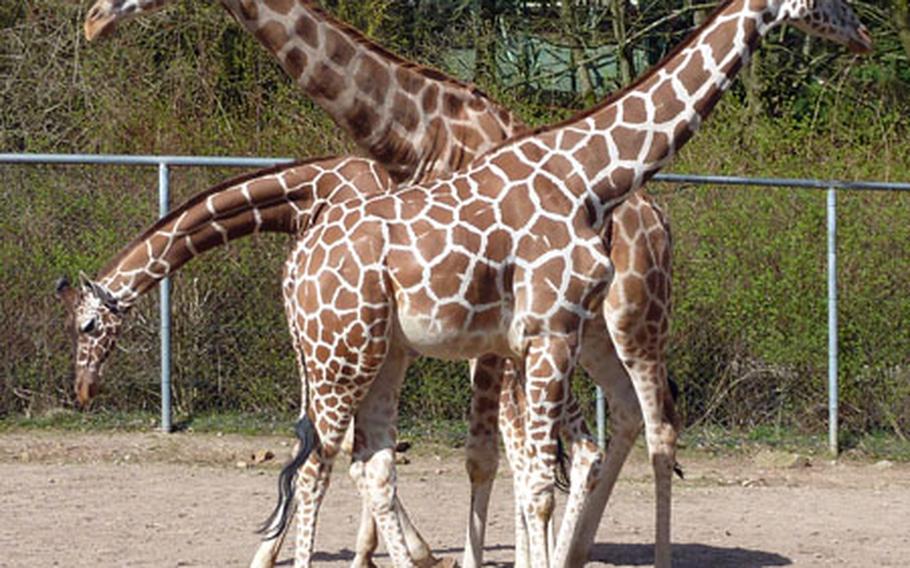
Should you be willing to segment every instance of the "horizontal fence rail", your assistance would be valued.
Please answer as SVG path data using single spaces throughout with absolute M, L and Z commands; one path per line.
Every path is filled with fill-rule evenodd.
M 744 186 L 826 190 L 828 310 L 828 397 L 829 449 L 835 456 L 838 451 L 838 368 L 837 271 L 836 192 L 841 191 L 910 191 L 910 183 L 726 176 L 716 175 L 658 174 L 651 181 L 664 183 L 727 186 Z M 159 202 L 159 215 L 164 217 L 170 208 L 169 169 L 173 167 L 269 167 L 293 162 L 288 158 L 106 155 L 54 154 L 7 154 L 0 154 L 0 163 L 12 164 L 73 165 L 109 165 L 154 167 L 158 168 Z M 171 393 L 171 315 L 169 279 L 163 279 L 160 288 L 161 388 L 161 430 L 168 432 L 172 430 Z M 602 446 L 605 442 L 605 413 L 603 392 L 597 387 L 597 436 Z

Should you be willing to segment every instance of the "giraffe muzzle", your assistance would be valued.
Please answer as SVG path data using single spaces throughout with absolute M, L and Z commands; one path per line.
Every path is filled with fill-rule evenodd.
M 868 30 L 864 25 L 857 30 L 856 38 L 851 39 L 848 45 L 848 49 L 852 52 L 858 54 L 868 54 L 873 52 L 874 42 Z
M 75 384 L 75 392 L 78 404 L 81 408 L 86 408 L 98 393 L 99 389 L 98 384 L 94 380 L 81 377 L 77 377 Z
M 94 8 L 89 13 L 84 24 L 84 33 L 87 40 L 91 42 L 96 39 L 108 36 L 116 29 L 116 20 L 115 16 L 111 14 L 107 15 L 103 15 Z

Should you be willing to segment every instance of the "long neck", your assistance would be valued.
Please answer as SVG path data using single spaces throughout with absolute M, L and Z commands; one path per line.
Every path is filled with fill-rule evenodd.
M 310 1 L 286 2 L 267 2 L 263 0 L 220 0 L 226 9 L 273 54 L 298 85 L 343 128 L 368 155 L 383 165 L 397 181 L 417 182 L 460 169 L 477 156 L 525 128 L 519 119 L 472 87 L 398 57 L 375 44 L 351 27 L 333 18 Z
M 769 27 L 773 10 L 760 0 L 732 0 L 723 6 L 660 64 L 628 88 L 582 116 L 542 132 L 532 141 L 540 146 L 538 152 L 564 152 L 569 155 L 564 167 L 578 175 L 566 174 L 573 193 L 586 196 L 603 214 L 629 193 L 637 189 L 667 163 L 693 135 L 708 116 Z M 762 5 L 760 10 L 749 6 Z
M 359 158 L 335 158 L 290 165 L 258 172 L 231 180 L 195 196 L 158 221 L 117 254 L 98 275 L 97 281 L 113 294 L 122 307 L 129 307 L 140 296 L 153 287 L 162 279 L 173 274 L 194 257 L 236 239 L 259 232 L 298 234 L 325 203 L 369 192 L 388 191 L 393 183 L 375 164 Z

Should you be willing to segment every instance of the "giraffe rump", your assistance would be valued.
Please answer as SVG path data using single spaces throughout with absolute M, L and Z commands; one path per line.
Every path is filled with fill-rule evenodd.
M 297 451 L 290 461 L 285 464 L 280 473 L 278 481 L 279 499 L 275 509 L 256 532 L 264 535 L 262 540 L 268 540 L 276 538 L 283 533 L 289 522 L 289 517 L 295 496 L 295 483 L 298 471 L 306 462 L 318 443 L 318 438 L 314 423 L 306 415 L 297 421 L 294 432 L 299 440 Z

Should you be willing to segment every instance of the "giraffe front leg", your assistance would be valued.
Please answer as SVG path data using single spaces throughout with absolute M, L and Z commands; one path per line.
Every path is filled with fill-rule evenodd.
M 566 415 L 562 431 L 572 448 L 572 457 L 569 494 L 552 562 L 552 566 L 579 566 L 584 564 L 570 563 L 570 553 L 580 539 L 585 518 L 588 514 L 590 495 L 596 488 L 600 479 L 604 459 L 604 455 L 586 427 L 581 409 L 576 400 L 569 391 Z
M 469 418 L 469 433 L 465 449 L 466 457 L 466 468 L 471 485 L 470 507 L 463 561 L 464 568 L 479 568 L 483 563 L 483 552 L 488 509 L 492 488 L 498 467 L 498 456 L 497 423 L 500 393 L 502 380 L 501 375 L 505 372 L 512 372 L 514 366 L 508 365 L 510 370 L 506 371 L 506 359 L 494 356 L 488 356 L 472 361 L 472 397 Z
M 586 327 L 580 360 L 581 365 L 595 383 L 603 389 L 609 408 L 611 434 L 607 447 L 605 460 L 598 483 L 589 496 L 579 525 L 577 538 L 570 547 L 568 562 L 569 566 L 581 566 L 586 562 L 604 511 L 621 470 L 642 427 L 641 411 L 636 394 L 628 374 L 616 355 L 603 321 L 596 320 Z
M 368 500 L 362 497 L 361 518 L 357 534 L 355 546 L 355 556 L 351 564 L 351 568 L 375 568 L 376 564 L 372 560 L 378 545 L 378 537 Z M 348 472 L 359 492 L 361 484 L 360 478 L 362 471 L 362 464 L 353 461 Z
M 554 509 L 555 470 L 557 463 L 557 434 L 562 419 L 571 376 L 578 348 L 577 336 L 572 332 L 563 336 L 553 335 L 534 337 L 528 340 L 525 362 L 526 394 L 527 407 L 525 414 L 526 433 L 525 440 L 525 454 L 528 458 L 524 510 L 528 529 L 532 567 L 550 568 L 550 524 Z

